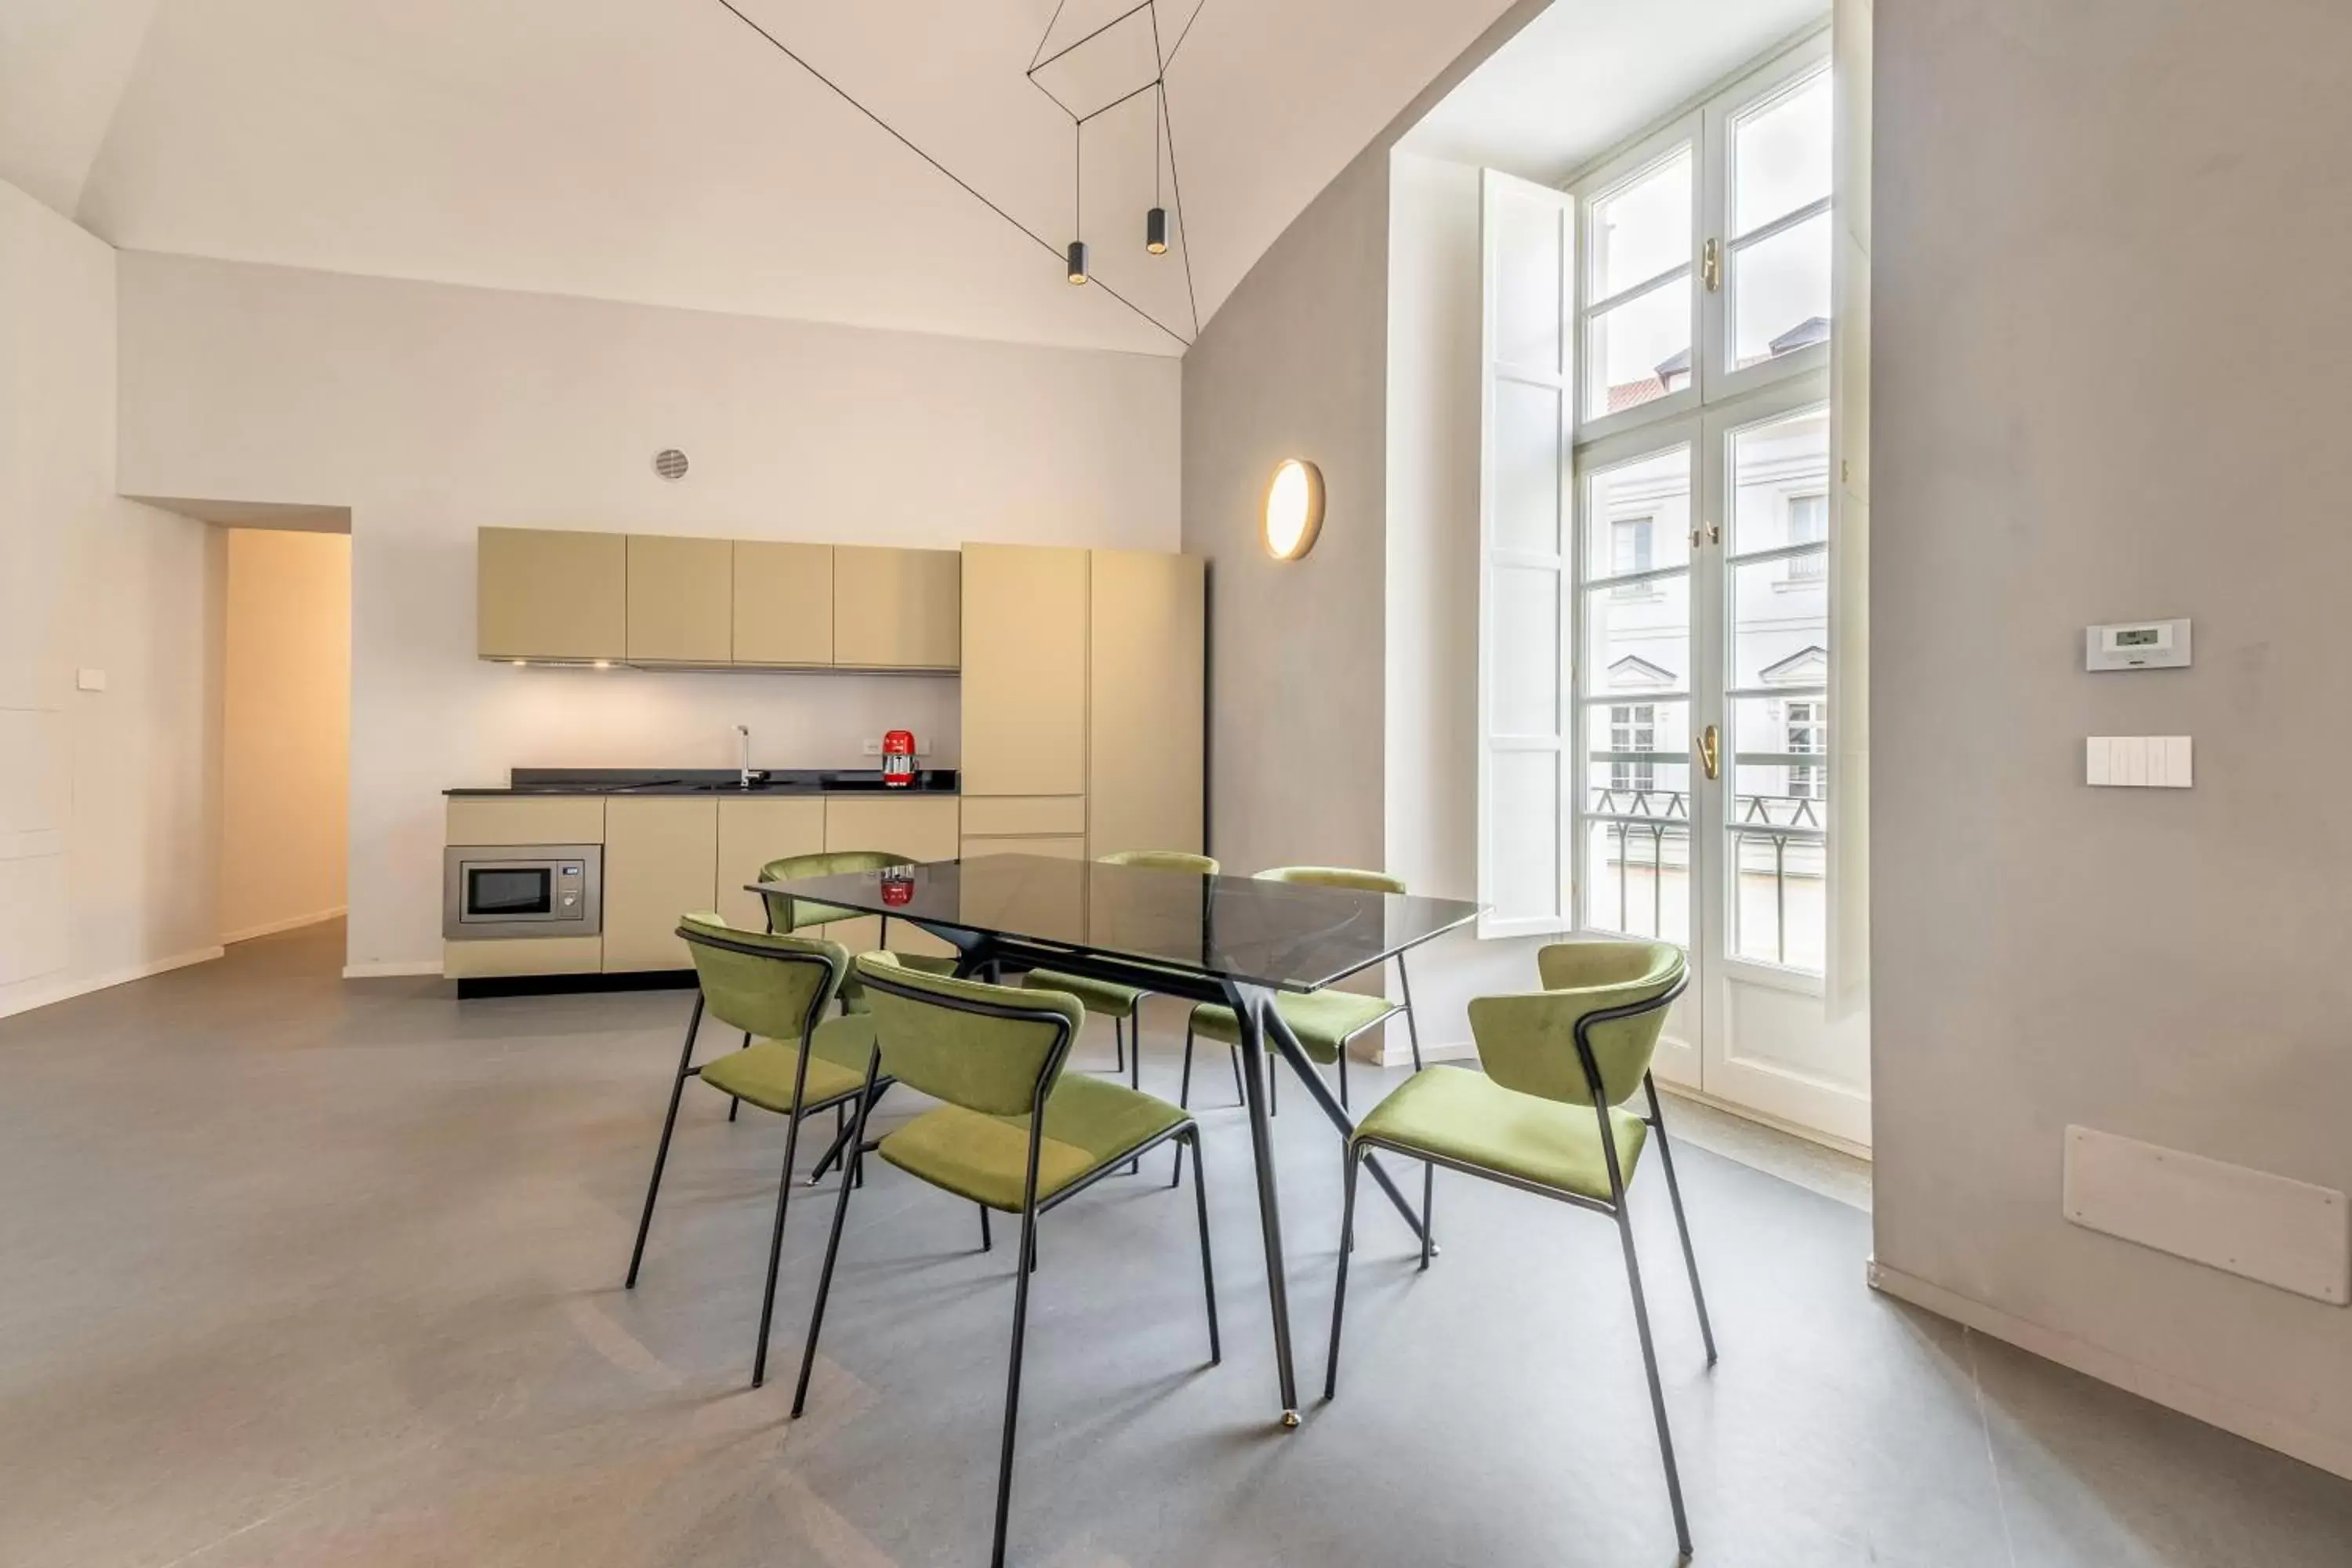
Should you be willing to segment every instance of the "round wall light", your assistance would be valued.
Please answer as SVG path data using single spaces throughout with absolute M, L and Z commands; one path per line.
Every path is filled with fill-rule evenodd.
M 1315 463 L 1300 458 L 1286 458 L 1276 467 L 1267 488 L 1264 508 L 1263 541 L 1269 554 L 1279 560 L 1295 561 L 1305 557 L 1316 543 L 1324 517 L 1325 493 L 1323 478 Z

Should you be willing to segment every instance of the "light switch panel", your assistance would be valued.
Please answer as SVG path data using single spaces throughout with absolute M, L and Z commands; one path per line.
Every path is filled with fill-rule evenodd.
M 97 668 L 81 668 L 77 671 L 77 689 L 84 691 L 101 692 L 107 690 L 107 676 L 105 670 Z
M 2094 737 L 2085 740 L 2085 783 L 2094 786 L 2189 788 L 2193 781 L 2191 737 Z

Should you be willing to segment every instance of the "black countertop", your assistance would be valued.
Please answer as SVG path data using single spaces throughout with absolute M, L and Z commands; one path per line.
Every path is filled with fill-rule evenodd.
M 751 796 L 811 795 L 862 794 L 954 795 L 958 793 L 958 771 L 951 769 L 920 769 L 912 785 L 885 785 L 879 770 L 754 770 L 761 781 L 746 790 L 738 769 L 587 769 L 518 768 L 511 770 L 508 786 L 446 788 L 444 795 L 473 797 L 604 795 Z

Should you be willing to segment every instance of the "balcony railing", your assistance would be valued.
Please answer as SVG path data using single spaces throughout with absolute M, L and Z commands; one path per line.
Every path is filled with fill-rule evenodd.
M 1727 826 L 1738 877 L 1736 918 L 1747 923 L 1748 881 L 1769 879 L 1769 962 L 1790 965 L 1790 884 L 1819 889 L 1825 872 L 1825 801 L 1813 795 L 1738 793 L 1731 797 L 1732 820 Z M 1679 891 L 1686 906 L 1691 802 L 1687 790 L 1630 786 L 1596 788 L 1591 794 L 1585 819 L 1604 827 L 1613 851 L 1603 863 L 1616 867 L 1616 930 L 1635 932 L 1635 876 L 1647 873 L 1648 935 L 1665 934 L 1669 879 L 1685 884 Z M 1795 962 L 1801 967 L 1817 968 L 1824 931 L 1812 942 L 1802 942 Z M 1822 923 L 1819 891 L 1804 900 L 1812 925 Z M 1744 956 L 1765 957 L 1739 939 L 1735 944 Z

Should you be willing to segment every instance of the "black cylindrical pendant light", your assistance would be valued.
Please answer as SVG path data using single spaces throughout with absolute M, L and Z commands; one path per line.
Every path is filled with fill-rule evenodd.
M 1074 285 L 1082 285 L 1087 282 L 1087 246 L 1082 240 L 1072 240 L 1067 248 L 1067 281 Z
M 1148 210 L 1147 218 L 1146 250 L 1156 255 L 1165 253 L 1168 247 L 1167 210 L 1160 206 L 1155 206 Z

